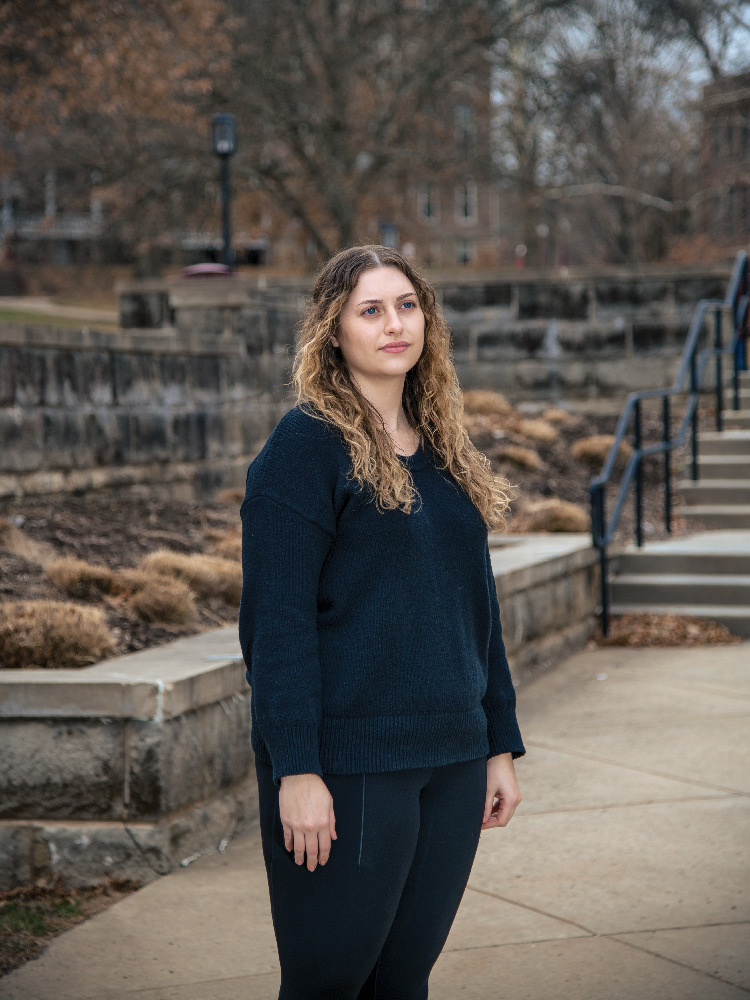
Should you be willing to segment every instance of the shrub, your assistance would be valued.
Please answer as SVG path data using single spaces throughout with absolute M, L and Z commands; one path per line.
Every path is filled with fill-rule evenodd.
M 43 565 L 55 557 L 55 549 L 46 542 L 40 542 L 30 538 L 19 528 L 6 518 L 0 518 L 0 548 L 24 559 L 29 562 Z
M 466 413 L 477 415 L 497 415 L 504 416 L 510 414 L 513 410 L 512 405 L 502 393 L 490 390 L 468 390 L 463 393 L 464 409 Z
M 528 502 L 521 517 L 524 530 L 531 532 L 586 532 L 590 530 L 590 520 L 589 515 L 583 507 L 570 502 L 552 498 Z
M 146 556 L 140 563 L 140 569 L 185 581 L 198 596 L 220 596 L 230 604 L 239 605 L 242 586 L 242 569 L 240 564 L 234 561 L 216 556 L 197 554 L 184 554 L 165 549 L 160 549 Z
M 115 645 L 114 637 L 108 627 L 102 610 L 72 603 L 40 600 L 10 602 L 0 605 L 0 665 L 4 668 L 23 668 L 34 667 L 61 668 L 85 666 L 103 658 Z
M 216 497 L 217 502 L 232 507 L 239 507 L 243 501 L 245 493 L 243 489 L 235 487 L 231 487 L 223 490 L 218 493 Z
M 144 573 L 138 586 L 125 596 L 126 603 L 143 621 L 155 623 L 184 624 L 195 616 L 195 597 L 187 583 L 158 574 L 149 575 Z
M 556 407 L 552 407 L 542 412 L 541 419 L 553 425 L 570 426 L 578 422 L 578 417 L 561 408 Z
M 597 469 L 602 467 L 614 442 L 614 435 L 595 435 L 577 440 L 570 449 L 575 458 Z M 623 468 L 632 454 L 633 448 L 624 440 L 620 445 L 617 458 L 614 466 L 619 469 Z
M 114 589 L 115 572 L 105 566 L 95 565 L 73 557 L 65 557 L 48 563 L 45 569 L 48 576 L 59 589 L 70 596 L 86 600 L 100 599 L 102 595 L 112 593 Z
M 554 443 L 560 434 L 557 428 L 543 419 L 521 419 L 514 425 L 513 430 L 521 436 L 538 443 L 548 445 Z
M 242 541 L 241 534 L 236 531 L 230 531 L 219 534 L 213 541 L 210 546 L 210 554 L 226 559 L 237 561 L 241 560 Z
M 499 447 L 493 454 L 497 459 L 507 461 L 520 468 L 535 471 L 539 471 L 544 467 L 544 463 L 538 453 L 532 449 L 518 445 L 508 444 Z

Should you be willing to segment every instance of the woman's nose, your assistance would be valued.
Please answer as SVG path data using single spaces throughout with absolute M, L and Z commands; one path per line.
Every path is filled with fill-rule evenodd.
M 398 310 L 394 307 L 390 307 L 386 309 L 385 316 L 386 331 L 400 332 L 403 328 Z

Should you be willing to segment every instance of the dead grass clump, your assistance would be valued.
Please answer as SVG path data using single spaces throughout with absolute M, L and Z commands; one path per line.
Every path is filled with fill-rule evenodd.
M 0 549 L 4 550 L 22 558 L 29 562 L 43 565 L 55 557 L 55 549 L 47 543 L 36 541 L 30 538 L 18 527 L 6 518 L 0 518 Z
M 216 496 L 216 502 L 232 507 L 239 507 L 244 499 L 245 491 L 240 488 L 233 487 L 222 490 Z
M 242 540 L 240 531 L 230 530 L 225 532 L 219 532 L 213 533 L 214 536 L 209 547 L 210 553 L 221 558 L 238 561 L 241 560 Z
M 515 432 L 528 439 L 540 444 L 548 445 L 554 443 L 557 439 L 559 435 L 558 429 L 546 420 L 537 418 L 538 419 L 522 419 L 517 422 L 513 428 Z
M 142 574 L 145 579 L 125 598 L 127 604 L 143 621 L 155 623 L 184 624 L 194 617 L 196 608 L 194 594 L 188 584 L 179 579 L 157 574 Z
M 552 407 L 542 412 L 541 419 L 553 425 L 565 426 L 571 426 L 579 421 L 580 418 L 559 407 Z
M 544 468 L 544 463 L 538 453 L 532 449 L 518 445 L 508 444 L 499 447 L 492 455 L 499 460 L 507 461 L 521 469 L 534 471 L 538 471 Z
M 523 530 L 530 532 L 586 532 L 590 530 L 590 520 L 588 512 L 582 507 L 574 503 L 553 498 L 530 501 L 525 507 L 522 513 L 522 520 Z
M 26 668 L 33 667 L 56 668 L 81 667 L 102 659 L 115 645 L 115 639 L 108 627 L 102 610 L 72 603 L 39 600 L 10 602 L 0 605 L 0 662 L 3 668 Z
M 571 450 L 574 457 L 597 469 L 601 468 L 605 461 L 614 442 L 614 435 L 604 434 L 583 438 L 574 443 Z M 624 440 L 620 445 L 617 458 L 614 466 L 619 469 L 623 468 L 632 454 L 633 448 Z
M 48 576 L 57 587 L 69 596 L 85 600 L 100 599 L 102 595 L 113 593 L 116 573 L 105 566 L 95 565 L 73 557 L 64 557 L 48 563 L 45 569 Z
M 609 636 L 595 635 L 591 643 L 600 646 L 653 647 L 662 646 L 693 646 L 724 643 L 728 644 L 744 642 L 743 638 L 732 633 L 726 626 L 714 621 L 685 616 L 648 613 L 631 613 L 611 619 Z
M 146 556 L 140 563 L 141 569 L 184 581 L 199 597 L 220 596 L 229 603 L 235 605 L 239 604 L 242 586 L 242 569 L 240 564 L 234 561 L 216 556 L 199 554 L 184 554 L 165 549 L 160 549 Z
M 464 412 L 474 415 L 497 415 L 504 416 L 513 412 L 512 404 L 502 393 L 490 390 L 468 390 L 463 393 Z

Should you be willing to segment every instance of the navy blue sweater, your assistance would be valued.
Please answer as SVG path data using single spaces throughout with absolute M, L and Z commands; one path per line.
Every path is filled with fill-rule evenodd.
M 258 759 L 272 764 L 274 781 L 292 773 L 343 774 L 432 766 L 509 752 L 516 758 L 525 753 L 516 719 L 515 695 L 504 648 L 486 525 L 469 497 L 447 471 L 438 469 L 428 444 L 401 460 L 410 468 L 419 495 L 409 515 L 399 510 L 378 511 L 370 484 L 362 488 L 346 478 L 352 466 L 339 431 L 296 405 L 282 418 L 249 468 L 241 514 L 243 529 L 243 586 L 239 619 L 240 642 L 252 691 L 252 746 Z

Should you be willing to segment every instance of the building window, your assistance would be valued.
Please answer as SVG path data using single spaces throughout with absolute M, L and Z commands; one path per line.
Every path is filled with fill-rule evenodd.
M 460 239 L 457 244 L 457 263 L 464 265 L 469 264 L 473 258 L 474 247 L 472 242 L 465 239 Z
M 734 187 L 729 187 L 726 202 L 726 230 L 730 235 L 734 230 L 735 194 Z
M 456 218 L 459 223 L 466 225 L 474 225 L 477 221 L 477 187 L 476 182 L 470 180 L 456 187 Z
M 473 110 L 470 105 L 458 105 L 455 110 L 455 124 L 456 140 L 460 150 L 467 151 L 473 146 L 476 135 L 476 127 Z
M 721 140 L 722 126 L 718 122 L 714 127 L 714 137 L 713 146 L 714 156 L 717 157 L 721 154 Z
M 425 183 L 420 186 L 418 193 L 418 215 L 421 220 L 427 222 L 436 222 L 439 217 L 439 193 L 436 185 L 431 183 Z

